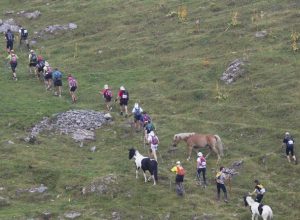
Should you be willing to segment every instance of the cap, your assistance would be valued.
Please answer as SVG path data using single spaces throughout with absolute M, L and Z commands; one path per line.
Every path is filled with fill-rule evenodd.
M 255 181 L 254 179 L 254 183 L 258 184 L 259 182 L 260 181 L 256 179 Z
M 45 65 L 47 67 L 49 67 L 49 64 L 46 60 Z
M 291 134 L 289 132 L 285 132 L 286 137 L 287 136 Z
M 198 157 L 202 157 L 203 156 L 202 152 L 200 152 L 196 155 L 198 155 Z
M 182 163 L 179 161 L 177 161 L 176 164 L 179 165 Z
M 15 50 L 11 50 L 9 51 L 13 53 L 14 51 Z
M 125 90 L 125 88 L 126 87 L 122 86 L 121 85 L 120 90 Z
M 35 50 L 30 50 L 30 53 L 33 53 L 34 51 Z
M 151 136 L 155 136 L 155 135 L 154 131 L 152 131 L 148 134 Z
M 108 89 L 108 85 L 106 83 L 104 86 L 104 89 Z
M 137 103 L 135 103 L 134 108 L 139 108 L 139 104 Z

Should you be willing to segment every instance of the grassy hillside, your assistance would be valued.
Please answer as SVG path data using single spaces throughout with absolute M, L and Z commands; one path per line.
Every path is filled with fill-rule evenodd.
M 66 24 L 72 22 L 78 24 L 78 29 L 53 35 L 48 35 L 47 39 L 39 39 L 34 49 L 43 55 L 53 67 L 59 67 L 65 74 L 73 73 L 79 82 L 79 103 L 72 105 L 67 90 L 65 78 L 63 97 L 60 99 L 45 91 L 44 86 L 27 72 L 27 53 L 16 48 L 16 52 L 20 58 L 17 72 L 19 81 L 11 81 L 10 70 L 4 61 L 6 54 L 3 50 L 0 56 L 2 60 L 0 80 L 0 135 L 1 139 L 0 146 L 0 196 L 10 199 L 10 206 L 0 206 L 0 219 L 39 219 L 44 212 L 51 212 L 54 220 L 68 211 L 75 210 L 82 214 L 81 219 L 112 219 L 112 213 L 117 212 L 124 219 L 251 219 L 249 209 L 243 206 L 242 195 L 253 190 L 253 179 L 260 179 L 267 189 L 264 202 L 273 208 L 276 219 L 297 219 L 299 211 L 299 165 L 288 164 L 281 148 L 284 131 L 290 131 L 296 139 L 296 154 L 298 150 L 300 107 L 300 83 L 299 79 L 300 59 L 299 52 L 294 53 L 291 48 L 291 35 L 293 31 L 300 32 L 300 3 L 296 0 L 248 1 L 244 0 L 202 1 L 154 1 L 84 0 L 45 1 L 1 0 L 1 19 L 13 18 L 28 29 L 32 38 L 33 33 L 53 24 Z M 140 133 L 136 133 L 126 125 L 133 119 L 120 118 L 117 104 L 112 113 L 115 123 L 97 131 L 97 140 L 86 144 L 81 148 L 67 136 L 44 133 L 38 137 L 38 144 L 31 145 L 21 140 L 27 135 L 30 128 L 44 117 L 71 109 L 83 109 L 104 110 L 104 104 L 97 92 L 107 83 L 112 86 L 115 95 L 120 85 L 124 85 L 130 92 L 130 110 L 136 100 L 153 117 L 161 143 L 159 149 L 159 184 L 154 187 L 150 183 L 144 184 L 142 178 L 136 180 L 133 163 L 128 160 L 128 147 L 135 146 L 143 155 L 147 154 L 142 142 Z M 191 162 L 186 161 L 186 148 L 183 142 L 174 154 L 167 153 L 174 133 L 192 132 L 219 134 L 227 148 L 221 165 L 229 166 L 235 161 L 243 159 L 244 163 L 238 176 L 233 179 L 229 204 L 215 202 L 216 192 L 214 182 L 216 156 L 208 158 L 208 170 L 209 186 L 204 190 L 195 184 L 195 153 Z M 81 196 L 80 189 L 95 179 L 115 173 L 118 183 L 116 191 L 103 196 Z M 245 60 L 247 74 L 232 85 L 226 85 L 218 80 L 229 63 L 238 57 Z M 177 197 L 174 190 L 174 176 L 169 170 L 179 159 L 187 170 L 185 185 L 187 195 L 182 199 Z M 16 195 L 17 190 L 42 184 L 50 188 L 48 192 L 40 196 Z M 4 15 L 7 10 L 41 11 L 42 15 L 37 20 L 31 20 L 15 15 Z M 180 6 L 186 6 L 188 14 L 185 21 L 166 15 L 172 11 L 176 12 Z M 267 30 L 267 38 L 255 38 L 255 31 Z M 216 100 L 218 93 L 226 95 L 226 100 Z M 98 151 L 92 154 L 89 150 L 91 146 L 97 146 Z M 231 20 L 237 11 L 237 25 Z M 5 41 L 0 41 L 0 47 L 5 48 Z M 199 18 L 199 30 L 195 22 Z M 267 162 L 261 163 L 264 156 Z M 9 139 L 15 144 L 8 144 Z

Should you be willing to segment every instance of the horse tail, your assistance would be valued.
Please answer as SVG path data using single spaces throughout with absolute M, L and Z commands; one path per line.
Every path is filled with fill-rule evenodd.
M 151 160 L 152 164 L 153 174 L 155 181 L 158 181 L 158 164 L 156 160 Z
M 217 145 L 218 151 L 220 155 L 220 156 L 224 156 L 224 151 L 223 144 L 220 137 L 218 135 L 214 135 L 214 137 L 215 137 L 217 141 Z

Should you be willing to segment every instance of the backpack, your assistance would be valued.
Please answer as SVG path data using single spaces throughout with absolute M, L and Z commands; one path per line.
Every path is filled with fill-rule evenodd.
M 77 81 L 73 78 L 69 81 L 69 85 L 72 87 L 77 87 Z
M 17 58 L 16 55 L 12 55 L 11 58 L 11 63 L 16 63 L 17 62 Z
M 121 98 L 122 99 L 128 99 L 128 93 L 125 89 L 122 93 Z
M 141 111 L 140 107 L 136 108 L 135 109 L 134 115 L 136 116 L 140 116 L 141 115 Z
M 28 31 L 26 29 L 22 28 L 21 31 L 21 38 L 22 38 L 26 39 L 28 36 Z
M 292 147 L 294 143 L 293 139 L 289 139 L 287 142 L 287 147 Z
M 33 63 L 37 63 L 37 56 L 34 52 L 33 54 L 31 54 L 30 62 Z
M 177 174 L 180 175 L 184 176 L 185 174 L 185 169 L 182 167 L 177 167 Z
M 107 98 L 111 98 L 112 96 L 112 91 L 110 89 L 106 89 L 106 91 L 104 93 L 104 97 Z
M 55 71 L 53 76 L 55 80 L 60 80 L 62 77 L 62 73 L 58 71 Z
M 7 32 L 7 40 L 9 41 L 13 41 L 14 39 L 13 33 L 11 32 Z
M 151 122 L 151 119 L 149 115 L 148 114 L 144 114 L 143 118 L 143 122 L 147 121 L 150 122 Z
M 159 142 L 158 138 L 155 134 L 155 136 L 152 136 L 151 139 L 151 144 L 153 145 L 157 145 Z
M 216 176 L 215 180 L 216 178 L 216 182 L 217 181 L 221 179 L 221 176 L 222 172 L 217 172 Z

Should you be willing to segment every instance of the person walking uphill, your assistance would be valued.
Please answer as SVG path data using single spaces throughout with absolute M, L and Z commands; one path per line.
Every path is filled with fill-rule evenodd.
M 256 198 L 255 201 L 259 203 L 261 203 L 262 200 L 265 192 L 266 192 L 265 188 L 260 183 L 258 180 L 255 180 L 254 183 L 256 184 L 255 187 L 254 191 L 251 193 L 249 193 L 249 195 L 253 195 L 256 194 Z
M 184 188 L 183 183 L 185 174 L 185 170 L 181 164 L 181 162 L 179 161 L 177 161 L 175 166 L 171 169 L 171 171 L 176 173 L 175 181 L 176 183 L 176 192 L 178 196 L 183 196 L 184 194 Z
M 14 36 L 13 32 L 12 32 L 9 28 L 5 34 L 6 43 L 6 47 L 8 54 L 12 49 L 13 51 Z
M 34 50 L 30 50 L 29 57 L 28 55 L 29 63 L 29 71 L 31 75 L 34 71 L 35 74 L 35 69 L 38 62 L 37 57 L 37 56 Z
M 201 172 L 203 176 L 203 185 L 204 183 L 203 187 L 206 187 L 207 183 L 206 185 L 206 159 L 203 155 L 202 152 L 200 152 L 196 155 L 198 155 L 197 162 L 197 177 L 201 185 Z
M 72 99 L 72 103 L 76 103 L 77 100 L 76 91 L 78 87 L 78 84 L 75 78 L 70 74 L 68 76 L 69 91 Z
M 116 99 L 115 102 L 118 100 L 120 101 L 120 115 L 123 115 L 123 112 L 125 112 L 125 117 L 128 117 L 128 107 L 127 109 L 129 98 L 129 94 L 127 90 L 126 90 L 124 86 L 121 86 Z
M 142 122 L 143 118 L 142 120 L 143 114 L 142 116 L 143 110 L 138 103 L 135 103 L 133 110 L 132 108 L 132 113 L 134 118 L 135 128 L 137 132 L 140 130 Z
M 157 153 L 159 143 L 159 139 L 158 139 L 157 135 L 155 135 L 154 131 L 151 131 L 149 134 L 148 139 L 148 141 L 147 139 L 149 145 L 150 145 L 149 153 L 153 155 L 154 158 L 157 162 L 157 156 L 156 151 Z
M 62 91 L 62 73 L 56 68 L 55 68 L 53 73 L 52 73 L 54 85 L 55 90 L 54 95 L 61 97 Z
M 28 34 L 28 30 L 24 28 L 21 26 L 20 25 L 19 34 L 20 40 L 19 44 L 19 48 L 24 40 L 26 44 L 28 51 L 30 48 L 29 49 Z
M 111 102 L 113 95 L 113 94 L 111 90 L 107 84 L 103 86 L 105 87 L 104 88 L 101 92 L 100 90 L 100 94 L 102 94 L 106 104 L 107 111 L 111 111 L 112 109 Z
M 14 52 L 14 50 L 11 50 L 10 53 L 7 58 L 9 60 L 10 64 L 12 70 L 13 80 L 17 81 L 16 69 L 18 62 L 17 63 L 18 57 Z
M 291 154 L 293 161 L 294 159 L 295 164 L 297 164 L 296 155 L 295 157 L 294 150 L 294 142 L 295 142 L 293 138 L 288 131 L 287 133 L 286 131 L 283 141 L 282 147 L 286 146 L 286 153 L 287 159 L 290 164 L 291 161 L 290 156 Z
M 228 202 L 227 192 L 225 184 L 226 176 L 224 172 L 225 168 L 224 167 L 220 167 L 220 171 L 218 172 L 216 176 L 217 192 L 217 201 L 220 201 L 220 194 L 221 188 L 224 194 L 224 202 Z

